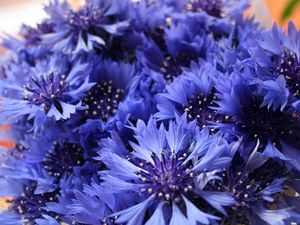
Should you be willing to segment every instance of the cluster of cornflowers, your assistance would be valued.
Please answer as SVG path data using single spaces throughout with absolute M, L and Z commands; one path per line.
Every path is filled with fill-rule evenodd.
M 0 213 L 0 225 L 67 225 L 115 225 L 119 224 L 140 225 L 196 225 L 200 224 L 225 225 L 279 225 L 300 223 L 300 33 L 291 22 L 286 32 L 274 25 L 270 30 L 264 29 L 251 18 L 244 18 L 244 11 L 248 5 L 247 1 L 221 0 L 87 0 L 79 9 L 74 9 L 65 1 L 52 0 L 45 8 L 48 17 L 35 27 L 22 25 L 18 38 L 7 36 L 1 44 L 7 49 L 0 59 L 0 126 L 3 137 L 13 142 L 9 149 L 0 147 L 0 196 L 4 197 L 7 208 Z

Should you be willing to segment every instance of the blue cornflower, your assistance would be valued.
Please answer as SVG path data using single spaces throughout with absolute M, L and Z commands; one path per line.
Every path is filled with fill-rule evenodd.
M 25 185 L 24 184 L 24 189 L 21 195 L 22 196 L 17 197 L 12 200 L 10 210 L 14 211 L 22 217 L 25 223 L 28 222 L 33 222 L 35 219 L 42 218 L 43 214 L 46 214 L 47 216 L 56 217 L 55 219 L 58 219 L 59 215 L 57 215 L 50 213 L 45 209 L 42 208 L 46 206 L 46 203 L 50 202 L 54 202 L 58 200 L 57 199 L 58 190 L 53 190 L 55 191 L 39 194 L 35 193 L 37 186 L 36 187 L 36 182 L 31 182 Z
M 137 114 L 139 109 L 138 105 L 142 104 L 141 99 L 132 98 L 130 94 L 131 86 L 134 82 L 135 68 L 133 64 L 126 63 L 122 61 L 118 62 L 110 60 L 102 59 L 93 56 L 93 64 L 94 68 L 91 77 L 91 81 L 95 83 L 94 87 L 88 91 L 86 95 L 82 97 L 82 105 L 85 107 L 83 111 L 75 115 L 69 123 L 74 129 L 79 131 L 82 140 L 81 145 L 85 146 L 99 140 L 98 139 L 106 135 L 107 137 L 107 132 L 114 130 L 117 131 L 121 131 L 128 120 L 131 114 Z
M 142 224 L 146 222 L 150 224 L 195 224 L 199 223 L 206 224 L 214 223 L 219 218 L 203 211 L 207 209 L 209 204 L 223 212 L 223 207 L 234 203 L 234 199 L 225 193 L 202 191 L 208 181 L 215 178 L 210 174 L 225 167 L 231 162 L 231 157 L 226 156 L 234 147 L 230 145 L 220 136 L 210 136 L 206 129 L 200 132 L 196 127 L 196 122 L 188 122 L 185 116 L 176 118 L 176 122 L 170 122 L 167 130 L 162 124 L 158 128 L 156 122 L 152 117 L 146 125 L 143 121 L 138 121 L 136 127 L 132 127 L 136 142 L 130 142 L 130 147 L 126 148 L 119 137 L 113 137 L 102 142 L 102 146 L 99 152 L 100 157 L 96 158 L 104 163 L 109 169 L 99 172 L 100 178 L 104 181 L 101 185 L 115 195 L 116 200 L 130 195 L 130 200 L 125 201 L 125 205 L 107 219 L 115 219 L 115 223 Z
M 127 28 L 129 24 L 125 17 L 127 9 L 127 1 L 120 2 L 115 0 L 108 1 L 102 0 L 88 0 L 86 4 L 83 7 L 76 11 L 73 10 L 66 1 L 60 3 L 56 0 L 54 0 L 45 8 L 46 12 L 50 15 L 54 32 L 44 35 L 43 38 L 45 42 L 50 44 L 54 49 L 70 54 L 75 54 L 82 50 L 88 52 L 106 45 L 106 43 L 111 37 L 120 35 Z
M 80 177 L 83 170 L 89 170 L 93 171 L 94 166 L 98 167 L 98 163 L 91 158 L 96 155 L 89 151 L 79 144 L 78 134 L 74 133 L 65 133 L 61 127 L 56 125 L 50 124 L 44 131 L 39 133 L 33 137 L 27 134 L 22 137 L 22 141 L 16 145 L 18 152 L 22 152 L 22 160 L 28 167 L 37 165 L 41 168 L 48 178 L 51 179 L 51 184 L 56 187 L 61 186 L 62 181 L 67 189 L 66 183 L 71 182 L 74 176 Z
M 66 1 L 52 0 L 45 9 L 50 17 L 34 28 L 24 25 L 20 32 L 21 39 L 8 36 L 2 43 L 8 50 L 9 60 L 0 59 L 0 96 L 0 116 L 2 123 L 11 123 L 16 147 L 8 152 L 0 148 L 0 196 L 12 196 L 8 210 L 0 214 L 0 224 L 8 225 L 31 224 L 47 225 L 74 224 L 110 225 L 117 224 L 141 225 L 214 224 L 279 224 L 300 223 L 299 185 L 300 157 L 299 127 L 300 96 L 299 91 L 299 33 L 293 25 L 289 25 L 288 35 L 274 26 L 271 31 L 260 30 L 253 20 L 243 20 L 243 11 L 247 5 L 246 1 L 224 0 L 86 0 L 86 4 L 75 10 Z M 35 132 L 27 132 L 32 128 Z
M 20 31 L 20 35 L 24 38 L 26 44 L 30 46 L 32 46 L 40 44 L 42 41 L 42 36 L 46 34 L 54 32 L 53 31 L 53 25 L 50 20 L 46 20 L 41 23 L 36 26 L 38 27 L 33 27 L 25 25 L 22 26 Z
M 300 126 L 300 122 L 298 117 L 289 106 L 282 109 L 283 110 L 270 108 L 265 102 L 265 98 L 268 98 L 268 95 L 264 96 L 260 93 L 260 86 L 252 80 L 256 80 L 251 72 L 245 70 L 243 74 L 235 72 L 230 76 L 225 76 L 221 82 L 218 82 L 218 86 L 220 93 L 217 97 L 221 98 L 216 102 L 219 106 L 214 108 L 221 114 L 228 118 L 227 120 L 215 125 L 223 131 L 234 135 L 243 136 L 245 141 L 254 143 L 258 140 L 260 140 L 260 150 L 264 150 L 268 144 L 272 147 L 272 151 L 267 153 L 270 157 L 280 158 L 284 160 L 295 160 L 299 162 L 298 151 L 294 148 L 299 148 L 298 135 Z M 293 163 L 296 168 L 299 168 L 298 163 Z M 281 152 L 288 158 L 286 158 L 279 152 Z
M 55 218 L 59 221 L 59 214 L 49 212 L 48 210 L 44 208 L 48 203 L 57 201 L 59 190 L 57 186 L 53 185 L 52 180 L 42 168 L 40 165 L 32 164 L 28 164 L 24 159 L 24 155 L 27 150 L 28 149 L 19 147 L 14 150 L 11 150 L 13 154 L 7 159 L 2 161 L 2 166 L 0 172 L 0 176 L 1 196 L 12 196 L 12 200 L 8 200 L 9 208 L 1 213 L 1 224 L 33 224 L 37 219 L 41 219 L 47 217 Z
M 239 70 L 247 65 L 253 65 L 254 63 L 249 52 L 249 49 L 256 45 L 255 40 L 258 35 L 260 31 L 257 23 L 255 23 L 253 18 L 245 20 L 242 15 L 237 17 L 237 18 L 233 24 L 229 23 L 220 22 L 214 25 L 214 36 L 219 37 L 218 52 L 215 59 L 217 69 L 224 73 L 228 72 L 229 74 L 235 70 Z
M 162 46 L 159 46 L 159 42 L 158 44 L 153 40 L 149 40 L 145 38 L 143 41 L 142 45 L 138 47 L 136 52 L 137 56 L 137 59 L 143 66 L 162 74 L 167 82 L 171 82 L 174 78 L 175 77 L 182 73 L 182 69 L 180 63 L 175 60 L 170 55 L 165 45 L 165 43 L 163 40 Z
M 53 202 L 48 202 L 45 207 L 48 212 L 60 215 L 60 219 L 56 221 L 62 221 L 68 224 L 75 224 L 86 223 L 90 224 L 91 220 L 95 222 L 99 217 L 95 216 L 86 216 L 86 213 L 96 212 L 91 209 L 96 205 L 98 211 L 97 216 L 100 210 L 103 210 L 104 213 L 106 209 L 104 203 L 97 198 L 97 203 L 95 197 L 90 197 L 97 195 L 96 193 L 92 194 L 90 190 L 95 187 L 92 182 L 98 182 L 97 173 L 101 167 L 101 163 L 94 161 L 90 161 L 86 160 L 84 164 L 80 166 L 74 166 L 71 174 L 67 176 L 62 177 L 59 183 L 60 190 L 57 196 L 57 201 Z M 91 203 L 90 207 L 86 208 L 87 204 L 86 200 Z M 105 199 L 100 191 L 99 190 L 99 195 Z M 94 187 L 91 187 L 86 188 L 87 184 Z M 108 199 L 109 193 L 105 192 Z M 89 197 L 94 199 L 88 199 Z
M 48 60 L 43 60 L 33 67 L 16 63 L 12 63 L 7 66 L 5 73 L 7 77 L 2 84 L 3 86 L 1 108 L 2 118 L 11 120 L 8 121 L 25 119 L 34 121 L 34 128 L 42 126 L 47 118 L 54 118 L 56 121 L 70 118 L 71 114 L 74 114 L 77 110 L 82 109 L 82 105 L 80 99 L 94 84 L 89 82 L 89 65 L 86 63 L 74 62 L 70 62 L 66 56 L 60 54 L 56 54 Z
M 216 106 L 215 102 L 217 99 L 217 91 L 214 84 L 214 81 L 217 76 L 217 72 L 210 63 L 200 64 L 193 62 L 191 65 L 190 69 L 184 71 L 182 75 L 178 77 L 170 84 L 166 88 L 166 92 L 159 95 L 157 107 L 159 112 L 155 114 L 157 118 L 161 120 L 174 119 L 177 115 L 181 115 L 186 112 L 189 120 L 196 120 L 199 127 L 206 127 L 212 121 L 217 123 L 222 121 L 224 119 L 222 115 L 218 114 L 216 110 L 211 107 Z
M 18 58 L 19 63 L 24 62 L 31 66 L 35 66 L 36 62 L 49 57 L 53 49 L 50 49 L 42 43 L 42 36 L 49 33 L 53 32 L 53 26 L 50 20 L 45 20 L 40 23 L 35 27 L 28 26 L 23 24 L 19 32 L 19 37 L 16 37 L 8 35 L 2 40 L 2 44 L 5 48 L 9 49 L 8 53 L 11 58 Z
M 127 64 L 123 62 L 117 62 L 109 60 L 101 60 L 98 58 L 95 63 L 99 64 L 99 68 L 94 70 L 91 76 L 92 81 L 96 83 L 95 85 L 87 94 L 83 99 L 83 104 L 86 108 L 84 112 L 87 118 L 96 119 L 100 119 L 103 121 L 107 121 L 116 114 L 118 109 L 119 103 L 123 101 L 126 96 L 130 83 L 131 85 L 132 80 L 135 70 L 133 64 Z
M 154 1 L 150 2 L 146 0 L 142 0 L 140 1 L 132 2 L 132 4 L 129 12 L 130 22 L 131 26 L 138 32 L 145 32 L 145 33 L 150 35 L 154 35 L 160 31 L 161 29 L 166 23 L 166 19 L 172 14 L 173 10 L 169 7 L 168 7 L 164 1 Z M 153 15 L 150 18 L 149 15 Z
M 288 197 L 286 190 L 294 190 L 293 187 L 298 181 L 291 176 L 291 169 L 284 165 L 283 161 L 272 158 L 269 158 L 258 152 L 259 142 L 258 142 L 254 150 L 250 151 L 246 149 L 241 149 L 233 154 L 233 159 L 231 165 L 215 175 L 221 178 L 217 180 L 210 181 L 206 188 L 210 190 L 230 192 L 236 201 L 235 205 L 226 209 L 228 214 L 230 216 L 222 219 L 222 224 L 286 224 L 288 219 L 291 219 L 295 217 L 296 213 L 293 208 L 285 204 Z M 276 205 L 276 209 L 272 209 L 272 205 Z
M 72 199 L 75 199 L 74 190 L 81 191 L 84 184 L 89 184 L 92 180 L 97 181 L 96 175 L 101 165 L 96 161 L 91 162 L 89 157 L 84 158 L 84 149 L 78 144 L 66 140 L 48 141 L 49 137 L 43 136 L 38 139 L 29 136 L 23 144 L 17 144 L 15 148 L 6 160 L 2 159 L 2 167 L 0 171 L 0 176 L 1 196 L 14 196 L 7 211 L 2 214 L 3 221 L 8 216 L 14 215 L 16 219 L 16 224 L 32 223 L 43 224 L 60 224 L 60 222 L 65 222 L 71 224 L 74 220 L 70 217 L 69 212 L 68 205 L 73 204 Z
M 149 68 L 158 72 L 162 73 L 167 81 L 171 82 L 174 78 L 182 73 L 182 67 L 188 67 L 192 61 L 197 61 L 203 59 L 209 60 L 209 59 L 213 60 L 211 56 L 215 54 L 217 50 L 217 44 L 212 38 L 208 37 L 212 32 L 209 27 L 209 23 L 213 23 L 203 14 L 188 14 L 185 16 L 177 18 L 175 17 L 166 17 L 166 24 L 164 29 L 159 29 L 158 31 L 151 35 L 146 34 L 141 45 L 137 47 L 136 54 L 137 52 L 137 60 Z
M 204 11 L 208 14 L 212 16 L 219 17 L 221 17 L 223 4 L 223 0 L 215 0 L 209 1 L 203 0 L 205 1 L 197 0 L 188 0 L 187 6 L 186 6 L 188 10 L 196 12 L 199 11 Z
M 160 71 L 161 67 L 162 69 L 164 58 L 164 54 L 162 50 L 155 42 L 154 40 L 148 40 L 148 39 L 144 37 L 143 40 L 143 44 L 138 48 L 136 52 L 137 56 L 137 60 L 145 67 L 147 67 L 155 71 Z
M 68 214 L 72 221 L 79 223 L 94 225 L 103 224 L 113 224 L 113 221 L 105 220 L 105 218 L 109 216 L 113 211 L 116 204 L 116 200 L 110 190 L 104 188 L 100 185 L 94 182 L 89 185 L 85 185 L 82 191 L 77 190 L 74 192 L 75 196 L 72 203 L 68 205 Z
M 248 4 L 249 4 L 247 0 L 238 1 L 232 0 L 187 0 L 186 9 L 186 10 L 194 12 L 200 12 L 204 11 L 205 12 L 209 15 L 217 18 L 226 17 L 227 19 L 231 17 L 235 18 L 236 16 L 241 15 L 248 6 Z
M 257 76 L 263 81 L 260 81 L 262 90 L 264 92 L 269 92 L 270 97 L 267 102 L 270 105 L 276 108 L 282 105 L 286 105 L 287 103 L 295 108 L 297 114 L 299 111 L 299 104 L 300 100 L 299 87 L 299 73 L 300 63 L 299 59 L 300 55 L 298 45 L 299 47 L 299 33 L 293 23 L 289 23 L 288 35 L 285 35 L 282 30 L 278 29 L 275 24 L 270 31 L 262 31 L 262 33 L 256 42 L 256 46 L 251 49 L 251 54 L 253 58 L 256 58 L 257 72 Z M 275 85 L 277 89 L 276 93 L 272 93 L 272 90 L 270 91 Z
M 217 53 L 217 43 L 208 35 L 212 33 L 209 27 L 211 20 L 204 14 L 187 14 L 184 18 L 180 19 L 180 23 L 178 22 L 171 23 L 169 27 L 165 28 L 165 40 L 168 52 L 171 57 L 171 59 L 178 63 L 179 65 L 187 67 L 190 65 L 191 61 L 198 61 L 201 59 L 205 59 L 209 61 L 214 53 Z
M 50 177 L 54 177 L 57 181 L 58 180 L 65 176 L 70 176 L 73 171 L 74 166 L 80 166 L 84 164 L 85 163 L 84 152 L 83 148 L 78 144 L 74 143 L 67 142 L 61 141 L 54 141 L 52 146 L 47 152 L 43 159 L 42 164 L 44 168 L 47 172 Z

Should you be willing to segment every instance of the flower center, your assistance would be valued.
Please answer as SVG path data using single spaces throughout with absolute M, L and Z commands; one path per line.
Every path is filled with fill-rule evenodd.
M 53 104 L 61 114 L 64 110 L 59 102 L 63 97 L 63 92 L 67 90 L 69 86 L 68 82 L 66 82 L 66 75 L 59 75 L 53 72 L 48 73 L 50 74 L 42 74 L 39 79 L 31 78 L 30 82 L 24 87 L 27 92 L 28 93 L 24 95 L 24 99 L 35 105 L 40 105 L 44 106 L 46 112 L 49 110 L 52 104 Z
M 284 76 L 286 80 L 288 86 L 293 95 L 297 98 L 300 98 L 300 64 L 297 56 L 296 53 L 292 52 L 293 51 L 286 50 L 281 57 L 280 61 L 280 65 L 277 69 L 277 73 Z
M 237 202 L 237 207 L 250 206 L 252 202 L 266 201 L 265 200 L 260 192 L 269 187 L 275 179 L 287 177 L 287 173 L 284 167 L 273 160 L 269 160 L 263 165 L 259 168 L 253 171 L 248 174 L 243 174 L 240 170 L 232 169 L 234 168 L 224 169 L 219 175 L 223 180 L 214 180 L 209 184 L 213 186 L 213 190 L 224 191 L 232 193 L 235 198 Z M 284 190 L 282 189 L 275 193 L 270 193 L 270 197 L 276 198 L 276 194 L 277 194 Z M 276 178 L 274 178 L 274 174 L 272 172 L 276 167 Z
M 66 22 L 76 31 L 81 30 L 79 31 L 85 30 L 83 31 L 88 31 L 92 25 L 96 20 L 97 19 L 99 14 L 102 11 L 98 8 L 90 7 L 85 7 L 80 10 L 76 12 L 74 12 L 72 11 L 67 14 L 66 18 Z
M 270 110 L 265 106 L 261 108 L 261 102 L 258 98 L 253 98 L 251 104 L 242 106 L 243 114 L 242 118 L 236 122 L 236 126 L 238 130 L 244 132 L 250 136 L 251 138 L 258 139 L 264 144 L 267 144 L 268 140 L 274 141 L 274 144 L 278 144 L 278 142 L 284 138 L 289 138 L 285 140 L 291 140 L 294 136 L 293 131 L 297 125 L 296 120 L 297 118 L 292 114 L 286 113 L 279 110 L 274 111 Z
M 221 17 L 222 10 L 221 12 L 222 6 L 222 0 L 188 0 L 187 9 L 189 11 L 197 12 L 201 11 L 205 11 L 208 14 L 215 17 Z
M 65 174 L 70 175 L 72 172 L 74 166 L 79 166 L 83 165 L 84 161 L 83 154 L 83 150 L 79 145 L 71 143 L 62 143 L 54 142 L 52 148 L 46 155 L 43 161 L 44 168 L 48 173 L 49 175 L 58 179 L 62 177 Z
M 203 127 L 207 126 L 209 121 L 219 122 L 223 119 L 222 117 L 224 116 L 219 115 L 216 110 L 214 110 L 210 107 L 216 106 L 215 102 L 214 102 L 217 98 L 214 90 L 213 90 L 206 96 L 202 95 L 204 94 L 196 95 L 192 95 L 188 100 L 188 105 L 183 108 L 182 110 L 183 112 L 187 112 L 187 116 L 190 121 L 196 119 L 198 123 Z
M 83 105 L 86 106 L 85 114 L 90 118 L 91 118 L 95 119 L 100 118 L 105 121 L 107 120 L 109 116 L 112 116 L 117 112 L 119 103 L 120 103 L 124 96 L 124 90 L 119 88 L 115 88 L 112 81 L 110 81 L 102 80 L 98 85 L 94 86 L 88 94 L 83 100 Z
M 12 200 L 12 208 L 16 213 L 22 215 L 31 225 L 31 222 L 38 218 L 41 218 L 43 214 L 49 215 L 53 217 L 54 218 L 59 219 L 59 215 L 55 213 L 49 212 L 47 212 L 44 208 L 48 202 L 53 202 L 57 201 L 57 196 L 59 192 L 60 191 L 56 190 L 50 193 L 38 194 L 34 194 L 35 188 L 36 190 L 37 184 L 34 182 L 30 184 L 25 186 L 22 195 Z
M 141 192 L 146 192 L 151 195 L 154 194 L 156 198 L 164 201 L 167 203 L 171 203 L 171 201 L 181 201 L 181 193 L 186 193 L 193 190 L 193 174 L 190 170 L 189 166 L 182 164 L 186 156 L 185 154 L 183 157 L 178 158 L 173 154 L 167 156 L 165 152 L 162 152 L 160 158 L 155 155 L 152 156 L 154 163 L 154 165 L 148 162 L 140 162 L 139 167 L 143 169 L 139 174 L 141 180 L 145 185 L 141 190 Z
M 175 63 L 175 61 L 171 56 L 167 56 L 163 62 L 161 68 L 160 67 L 160 71 L 164 76 L 164 77 L 168 83 L 171 83 L 174 79 L 176 77 L 180 74 L 182 73 L 182 71 L 180 67 L 176 61 Z

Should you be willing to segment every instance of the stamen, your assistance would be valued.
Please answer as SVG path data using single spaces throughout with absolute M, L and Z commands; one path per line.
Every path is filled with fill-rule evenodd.
M 190 172 L 189 165 L 182 163 L 187 156 L 187 155 L 179 157 L 173 152 L 169 152 L 165 150 L 160 150 L 160 157 L 154 155 L 152 156 L 155 164 L 147 164 L 144 162 L 138 162 L 137 165 L 143 166 L 148 172 L 140 171 L 138 175 L 143 183 L 148 187 L 139 189 L 143 194 L 146 190 L 148 194 L 155 193 L 157 197 L 169 204 L 171 201 L 175 201 L 175 199 L 181 199 L 181 193 L 193 190 L 192 183 L 193 185 L 193 179 L 194 173 Z
M 79 145 L 71 143 L 64 143 L 54 142 L 52 148 L 46 155 L 46 156 L 43 161 L 44 168 L 48 173 L 50 176 L 54 176 L 58 179 L 60 179 L 62 175 L 66 174 L 69 175 L 72 171 L 74 166 L 78 166 L 83 165 L 84 161 L 85 161 L 83 157 L 83 150 Z
M 112 116 L 117 112 L 119 103 L 120 103 L 123 98 L 124 94 L 124 90 L 119 88 L 115 87 L 112 81 L 109 81 L 103 80 L 91 90 L 88 94 L 83 100 L 83 104 L 86 108 L 85 113 L 86 116 L 96 119 L 99 118 L 105 121 L 109 118 L 108 117 Z

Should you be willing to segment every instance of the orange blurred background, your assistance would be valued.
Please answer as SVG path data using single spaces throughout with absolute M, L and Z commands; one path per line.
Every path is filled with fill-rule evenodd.
M 299 29 L 300 27 L 300 4 L 297 5 L 293 11 L 290 17 L 282 24 L 281 25 L 280 19 L 282 15 L 284 9 L 290 1 L 291 0 L 264 0 L 266 4 L 269 9 L 272 21 L 277 21 L 280 25 L 286 26 L 289 20 L 291 20 L 296 24 Z
M 295 5 L 289 16 L 282 21 L 282 17 L 285 11 L 285 10 L 288 6 L 293 0 L 249 0 L 251 5 L 250 9 L 246 11 L 246 16 L 250 16 L 254 15 L 256 20 L 256 21 L 260 22 L 262 26 L 266 28 L 270 28 L 275 21 L 279 26 L 286 28 L 288 23 L 290 20 L 294 22 L 299 29 L 300 27 L 300 0 L 294 0 Z

